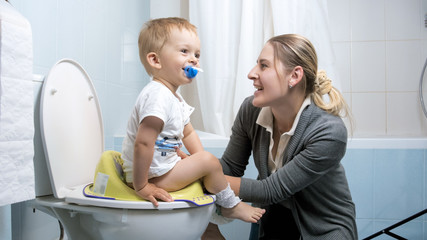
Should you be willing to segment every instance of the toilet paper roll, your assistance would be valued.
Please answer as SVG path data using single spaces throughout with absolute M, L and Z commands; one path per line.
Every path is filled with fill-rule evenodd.
M 0 206 L 31 199 L 35 197 L 33 159 L 34 151 L 33 142 L 34 130 L 33 111 L 32 64 L 33 66 L 32 37 L 31 28 L 28 21 L 8 3 L 0 0 L 0 117 Z

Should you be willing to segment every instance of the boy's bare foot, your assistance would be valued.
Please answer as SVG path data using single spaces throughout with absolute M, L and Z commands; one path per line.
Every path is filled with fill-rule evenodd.
M 265 209 L 264 209 L 253 207 L 243 202 L 241 202 L 232 208 L 227 208 L 221 207 L 221 212 L 223 216 L 228 218 L 239 219 L 246 222 L 255 223 L 260 219 L 265 212 Z

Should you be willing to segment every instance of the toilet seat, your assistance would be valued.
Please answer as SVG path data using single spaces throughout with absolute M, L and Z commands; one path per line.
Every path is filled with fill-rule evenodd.
M 47 166 L 54 196 L 69 203 L 102 207 L 135 209 L 166 209 L 197 207 L 187 202 L 160 202 L 157 208 L 150 202 L 140 201 L 125 201 L 91 198 L 84 196 L 83 189 L 86 185 L 92 183 L 97 163 L 104 149 L 104 138 L 102 117 L 99 102 L 93 85 L 86 71 L 75 61 L 68 59 L 62 59 L 54 65 L 45 79 L 41 95 L 40 108 L 40 121 L 41 133 Z
M 196 206 L 188 202 L 181 201 L 169 202 L 163 202 L 159 201 L 159 205 L 156 209 L 151 202 L 141 201 L 133 201 L 113 200 L 85 197 L 82 193 L 86 185 L 82 185 L 77 187 L 66 196 L 65 200 L 68 202 L 83 205 L 90 205 L 100 207 L 116 208 L 131 209 L 152 209 L 167 210 L 174 209 L 195 207 Z

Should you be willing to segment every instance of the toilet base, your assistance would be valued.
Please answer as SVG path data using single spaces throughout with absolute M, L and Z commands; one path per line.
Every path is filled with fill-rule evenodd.
M 32 204 L 36 208 L 58 219 L 63 225 L 69 240 L 86 239 L 104 240 L 131 239 L 181 239 L 186 240 L 199 239 L 208 225 L 211 214 L 215 209 L 215 204 L 205 206 L 166 210 L 160 210 L 154 209 L 146 210 L 124 209 L 119 209 L 83 206 L 67 203 L 52 196 L 48 196 L 35 199 Z

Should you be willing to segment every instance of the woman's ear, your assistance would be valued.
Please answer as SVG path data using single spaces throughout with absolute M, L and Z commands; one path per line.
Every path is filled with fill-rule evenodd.
M 146 55 L 147 61 L 152 68 L 159 69 L 161 68 L 161 65 L 160 60 L 157 54 L 158 53 L 152 52 L 151 52 Z
M 302 67 L 300 66 L 296 66 L 293 70 L 291 76 L 290 84 L 293 86 L 297 85 L 302 79 L 303 77 L 304 71 Z

